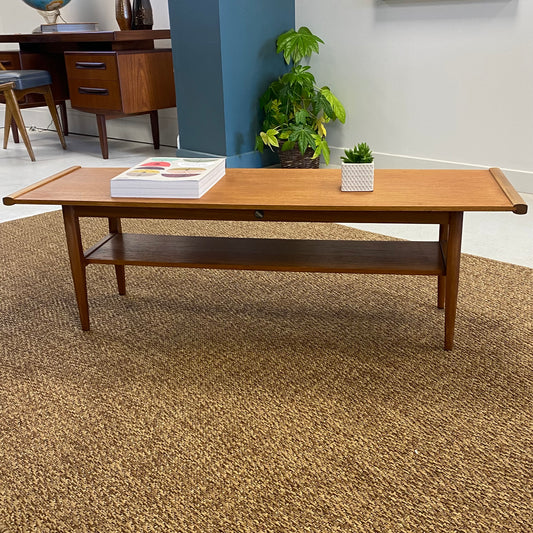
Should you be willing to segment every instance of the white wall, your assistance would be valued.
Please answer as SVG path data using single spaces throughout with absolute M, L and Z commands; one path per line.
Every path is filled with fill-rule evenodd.
M 364 140 L 379 154 L 375 162 L 382 167 L 445 167 L 446 163 L 482 166 L 496 166 L 512 170 L 505 172 L 521 192 L 533 192 L 533 0 L 328 0 L 296 0 L 296 26 L 307 26 L 325 41 L 318 56 L 312 57 L 311 66 L 319 84 L 329 86 L 347 108 L 346 125 L 331 125 L 328 131 L 329 146 L 342 148 Z
M 115 17 L 115 0 L 72 0 L 69 4 L 61 9 L 61 16 L 67 22 L 97 22 L 100 30 L 119 30 Z M 22 0 L 1 0 L 2 4 L 9 1 L 9 17 L 4 13 L 0 18 L 0 34 L 25 33 L 30 33 L 44 21 L 43 17 L 34 9 L 25 4 Z M 148 115 L 133 117 L 128 117 L 107 122 L 108 138 L 123 138 L 151 143 L 151 134 L 150 123 Z M 177 117 L 176 108 L 159 110 L 161 145 L 176 146 L 177 128 Z M 95 116 L 68 108 L 69 130 L 73 133 L 79 133 L 93 135 L 98 135 Z M 167 0 L 151 0 L 154 19 L 154 29 L 169 29 L 168 5 Z M 35 125 L 39 127 L 47 127 L 50 123 L 49 112 L 44 108 L 23 110 L 26 126 Z M 18 49 L 18 45 L 0 43 L 1 50 Z M 170 47 L 170 40 L 155 41 L 157 47 Z M 3 105 L 0 120 L 3 125 Z
M 115 17 L 115 0 L 71 0 L 69 4 L 60 10 L 63 18 L 67 22 L 98 22 L 100 30 L 119 30 Z M 30 33 L 36 27 L 44 22 L 43 17 L 34 9 L 25 4 L 22 0 L 2 0 L 2 4 L 9 3 L 9 15 L 4 11 L 0 20 L 0 34 L 19 33 Z M 169 29 L 168 5 L 167 0 L 151 0 L 154 18 L 154 29 Z M 2 48 L 7 48 L 8 45 L 1 44 Z
M 376 163 L 382 167 L 500 166 L 520 192 L 533 192 L 533 0 L 327 0 L 296 0 L 296 26 L 307 25 L 325 41 L 320 53 L 312 59 L 312 70 L 320 85 L 328 85 L 347 107 L 346 125 L 329 125 L 328 136 L 335 164 L 343 148 L 363 140 L 368 141 L 377 154 Z M 102 30 L 119 29 L 114 18 L 114 0 L 73 0 L 61 11 L 67 21 L 96 21 Z M 42 22 L 40 15 L 20 0 L 11 0 L 9 17 L 0 17 L 0 33 L 29 32 Z M 108 122 L 109 136 L 151 141 L 147 117 L 132 117 Z M 174 109 L 160 111 L 162 144 L 175 145 L 177 126 L 176 113 Z M 96 135 L 94 116 L 70 110 L 71 131 Z M 152 0 L 155 28 L 169 28 L 167 0 Z

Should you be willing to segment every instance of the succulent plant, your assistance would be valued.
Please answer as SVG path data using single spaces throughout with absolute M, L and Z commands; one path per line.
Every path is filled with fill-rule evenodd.
M 342 161 L 345 163 L 360 163 L 358 164 L 367 163 L 372 163 L 374 159 L 372 152 L 370 148 L 367 143 L 363 142 L 362 143 L 356 144 L 353 149 L 345 149 L 345 156 L 341 156 Z

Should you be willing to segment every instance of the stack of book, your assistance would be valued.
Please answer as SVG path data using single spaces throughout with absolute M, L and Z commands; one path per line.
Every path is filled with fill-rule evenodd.
M 225 158 L 150 158 L 111 179 L 111 197 L 171 198 L 199 198 L 219 181 L 225 174 Z
M 90 23 L 61 23 L 43 24 L 36 28 L 32 33 L 44 33 L 67 32 L 77 32 L 98 31 L 98 27 L 97 23 L 92 22 Z

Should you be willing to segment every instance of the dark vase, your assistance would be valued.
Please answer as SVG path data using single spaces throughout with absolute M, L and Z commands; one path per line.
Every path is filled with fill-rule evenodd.
M 151 5 L 150 0 L 133 0 L 132 13 L 132 29 L 136 30 L 147 29 L 152 29 L 153 23 L 153 14 Z
M 132 26 L 132 10 L 130 0 L 115 0 L 115 8 L 116 20 L 119 26 L 120 30 L 130 30 Z

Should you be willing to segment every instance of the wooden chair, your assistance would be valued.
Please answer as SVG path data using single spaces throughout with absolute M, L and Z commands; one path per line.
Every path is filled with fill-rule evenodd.
M 55 105 L 51 90 L 51 78 L 49 72 L 42 70 L 5 70 L 0 63 L 0 92 L 4 96 L 6 105 L 5 116 L 4 141 L 3 148 L 7 148 L 10 126 L 13 118 L 22 137 L 31 160 L 35 161 L 34 153 L 26 129 L 18 103 L 25 95 L 32 93 L 42 94 L 49 109 L 63 149 L 66 149 L 66 144 Z

